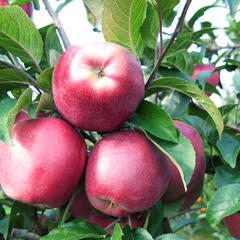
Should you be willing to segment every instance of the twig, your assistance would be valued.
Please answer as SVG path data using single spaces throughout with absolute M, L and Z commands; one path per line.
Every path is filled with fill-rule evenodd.
M 180 211 L 174 215 L 167 217 L 168 220 L 170 220 L 174 218 L 189 212 L 191 211 L 195 211 L 203 208 L 207 208 L 207 205 L 200 205 L 202 206 L 198 206 L 194 208 L 190 208 L 182 211 Z
M 60 35 L 64 46 L 66 50 L 67 49 L 71 46 L 71 44 L 64 29 L 60 20 L 58 17 L 58 16 L 52 8 L 48 0 L 43 0 L 43 2 L 45 6 L 46 9 L 53 20 L 54 23 L 58 29 Z
M 227 123 L 226 127 L 231 129 L 239 133 L 240 133 L 240 128 L 233 126 L 232 126 L 228 124 Z
M 227 46 L 207 46 L 207 51 L 214 52 L 225 49 L 233 49 L 240 48 L 240 44 L 235 44 L 237 45 Z
M 181 15 L 178 23 L 171 37 L 166 46 L 163 50 L 161 54 L 160 54 L 152 72 L 145 86 L 145 90 L 146 89 L 150 86 L 154 79 L 156 74 L 157 70 L 161 63 L 168 50 L 173 43 L 178 34 L 179 33 L 181 32 L 184 20 L 188 9 L 192 1 L 193 0 L 187 0 L 186 4 L 185 5 Z
M 235 119 L 235 125 L 237 129 L 238 127 L 238 113 L 240 102 L 240 98 L 238 98 L 238 104 L 236 108 Z
M 159 52 L 161 55 L 163 48 L 163 38 L 162 33 L 163 35 L 162 28 L 162 16 L 160 4 L 160 1 L 157 1 L 158 16 L 159 20 L 159 27 L 160 43 L 160 47 Z
M 37 234 L 31 232 L 27 232 L 27 230 L 25 229 L 19 229 L 13 228 L 11 232 L 11 237 L 20 239 L 31 240 L 40 239 L 40 236 Z
M 89 140 L 94 144 L 98 141 L 94 138 L 95 137 L 91 135 L 86 133 L 85 131 L 81 131 L 81 135 L 82 134 L 84 138 Z
M 38 217 L 37 208 L 34 209 L 34 210 L 32 219 L 34 224 L 34 228 L 37 234 L 40 234 L 38 235 L 43 236 L 47 234 L 48 232 L 48 231 L 47 227 L 45 227 L 42 225 L 41 224 Z
M 1 59 L 0 58 L 0 63 L 4 64 L 4 65 L 16 70 L 20 72 L 26 76 L 30 82 L 31 86 L 32 85 L 40 92 L 41 89 L 43 92 L 47 92 L 49 95 L 53 95 L 46 89 L 41 87 L 33 77 L 22 69 L 8 62 Z

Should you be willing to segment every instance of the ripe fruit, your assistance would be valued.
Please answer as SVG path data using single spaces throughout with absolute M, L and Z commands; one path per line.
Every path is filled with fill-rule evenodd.
M 197 77 L 197 74 L 200 72 L 207 71 L 211 71 L 215 70 L 215 66 L 211 64 L 198 64 L 200 65 L 195 65 L 194 67 L 194 71 L 192 76 L 196 81 Z M 208 83 L 214 86 L 217 86 L 219 81 L 219 72 L 213 72 L 215 73 L 211 74 L 209 78 L 207 79 L 207 83 Z M 211 96 L 212 93 L 205 91 L 206 95 Z
M 86 156 L 86 146 L 82 137 L 71 127 L 63 120 L 55 118 L 42 118 L 38 119 L 28 119 L 19 121 L 13 125 L 12 136 L 13 146 L 7 145 L 1 142 L 0 143 L 1 158 L 0 167 L 1 168 L 0 181 L 3 190 L 10 198 L 38 206 L 48 208 L 54 208 L 65 204 L 70 197 L 82 175 L 85 166 Z
M 77 127 L 82 129 L 101 132 L 111 131 L 117 128 L 128 119 L 135 110 L 143 97 L 144 91 L 144 80 L 142 71 L 140 66 L 128 50 L 116 44 L 108 42 L 96 43 L 83 46 L 72 46 L 62 55 L 54 70 L 53 77 L 53 94 L 56 105 L 60 113 L 70 122 Z
M 27 15 L 31 18 L 32 18 L 33 8 L 33 4 L 32 2 L 29 2 L 25 3 L 19 6 L 27 13 Z M 0 6 L 8 6 L 9 4 L 8 0 L 0 0 Z
M 142 211 L 150 207 L 162 196 L 166 189 L 169 181 L 168 159 L 151 141 L 146 138 L 144 134 L 128 130 L 115 132 L 104 137 L 93 147 L 89 157 L 86 169 L 86 193 L 89 200 L 94 207 L 103 212 L 110 215 L 120 217 L 126 216 L 133 213 Z
M 240 214 L 237 212 L 228 216 L 224 219 L 225 224 L 229 232 L 232 236 L 236 238 L 240 238 Z
M 203 142 L 200 135 L 194 128 L 189 125 L 185 123 L 180 121 L 174 120 L 174 124 L 180 130 L 181 134 L 188 138 L 191 142 L 196 153 L 196 164 L 193 175 L 187 187 L 188 189 L 186 193 L 185 193 L 183 184 L 178 170 L 174 164 L 170 160 L 170 182 L 166 191 L 163 197 L 163 203 L 170 203 L 175 201 L 185 196 L 186 198 L 182 206 L 182 210 L 190 207 L 197 199 L 200 195 L 202 191 L 204 176 L 206 165 Z

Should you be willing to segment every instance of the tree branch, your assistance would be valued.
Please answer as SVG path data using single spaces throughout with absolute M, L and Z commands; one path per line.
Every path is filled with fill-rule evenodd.
M 233 126 L 232 126 L 228 124 L 227 123 L 226 127 L 231 129 L 239 133 L 240 133 L 240 128 Z
M 145 86 L 145 90 L 146 89 L 150 86 L 154 79 L 158 68 L 159 68 L 160 65 L 168 50 L 173 43 L 178 34 L 179 33 L 181 32 L 184 20 L 188 9 L 192 1 L 193 0 L 187 0 L 186 4 L 185 5 L 181 15 L 178 23 L 171 37 L 166 46 L 163 50 L 161 54 L 160 54 L 152 72 Z
M 235 44 L 237 45 L 227 46 L 207 46 L 207 51 L 214 52 L 225 49 L 233 49 L 240 48 L 240 44 Z
M 182 215 L 186 213 L 191 211 L 195 211 L 203 208 L 207 208 L 207 205 L 200 205 L 202 206 L 198 206 L 194 208 L 190 208 L 179 212 L 174 215 L 167 217 L 168 220 L 170 220 L 174 218 Z
M 60 20 L 58 17 L 58 16 L 52 8 L 48 0 L 43 0 L 43 2 L 45 6 L 46 9 L 53 20 L 54 23 L 58 29 L 60 35 L 64 46 L 66 50 L 67 49 L 71 46 L 71 44 L 64 29 Z
M 8 62 L 1 59 L 0 58 L 0 63 L 8 67 L 16 70 L 20 72 L 26 76 L 30 82 L 31 85 L 33 86 L 40 92 L 41 89 L 43 92 L 47 92 L 48 94 L 52 96 L 52 94 L 46 89 L 41 87 L 33 77 L 22 69 Z
M 25 229 L 19 229 L 13 228 L 11 232 L 11 237 L 19 239 L 29 240 L 33 240 L 40 239 L 40 236 L 36 234 L 31 232 L 27 232 L 27 230 Z

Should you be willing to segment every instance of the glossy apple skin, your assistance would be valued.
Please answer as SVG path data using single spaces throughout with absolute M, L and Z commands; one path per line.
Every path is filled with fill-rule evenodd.
M 229 232 L 232 236 L 236 238 L 240 238 L 240 214 L 237 212 L 228 216 L 224 219 L 225 224 Z
M 54 70 L 52 79 L 54 100 L 59 111 L 67 120 L 80 129 L 102 132 L 112 131 L 125 122 L 136 109 L 144 95 L 144 80 L 142 71 L 140 66 L 128 50 L 116 44 L 108 42 L 78 46 L 72 46 L 61 56 Z
M 181 134 L 188 138 L 191 142 L 196 153 L 196 163 L 193 175 L 187 187 L 188 189 L 186 193 L 185 193 L 180 174 L 179 174 L 178 170 L 174 164 L 170 161 L 169 165 L 170 167 L 170 181 L 167 189 L 163 197 L 163 202 L 167 204 L 175 201 L 185 196 L 186 198 L 181 210 L 188 208 L 194 203 L 201 194 L 204 180 L 204 175 L 206 168 L 206 163 L 203 143 L 200 135 L 194 128 L 189 125 L 185 123 L 180 121 L 174 120 L 175 126 L 180 130 Z
M 197 77 L 197 74 L 200 72 L 207 71 L 211 71 L 215 70 L 215 66 L 212 64 L 197 64 L 199 65 L 194 65 L 194 71 L 192 76 L 196 81 Z M 207 83 L 208 83 L 214 86 L 217 86 L 219 82 L 219 72 L 214 72 L 214 73 L 210 75 L 211 76 L 207 79 Z M 213 93 L 205 91 L 205 94 L 209 96 Z
M 20 6 L 27 14 L 30 18 L 32 18 L 33 10 L 33 3 L 31 2 L 26 3 L 21 5 Z M 8 6 L 9 4 L 8 0 L 0 0 L 0 6 Z
M 38 206 L 48 208 L 53 208 L 58 207 L 66 203 L 72 194 L 78 182 L 82 175 L 85 165 L 87 152 L 85 143 L 82 137 L 69 125 L 63 120 L 55 118 L 41 118 L 39 119 L 28 119 L 19 121 L 13 125 L 12 134 L 13 145 L 7 145 L 1 142 L 0 143 L 1 158 L 0 165 L 1 170 L 0 181 L 2 188 L 6 195 L 13 199 Z
M 85 184 L 87 197 L 93 206 L 106 214 L 118 217 L 123 217 L 135 212 L 140 212 L 150 207 L 162 196 L 166 189 L 169 181 L 169 170 L 168 165 L 169 159 L 151 142 L 146 138 L 144 134 L 128 130 L 123 130 L 112 133 L 102 138 L 93 148 L 89 156 L 86 171 L 86 178 Z

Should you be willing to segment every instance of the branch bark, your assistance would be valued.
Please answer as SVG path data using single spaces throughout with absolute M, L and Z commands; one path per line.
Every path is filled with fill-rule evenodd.
M 152 72 L 145 86 L 145 90 L 146 89 L 150 86 L 154 79 L 156 74 L 157 70 L 159 67 L 163 59 L 168 51 L 170 47 L 173 43 L 178 34 L 179 33 L 181 32 L 184 20 L 189 7 L 192 1 L 193 0 L 187 0 L 187 1 L 185 5 L 181 15 L 178 23 L 171 37 L 166 46 L 163 50 L 159 56 Z
M 50 4 L 48 0 L 43 0 L 43 2 L 45 6 L 46 9 L 53 20 L 54 23 L 58 29 L 60 35 L 64 46 L 66 50 L 67 49 L 71 46 L 71 44 L 64 29 L 62 24 L 59 18 L 58 17 L 58 16 L 53 9 Z

